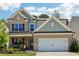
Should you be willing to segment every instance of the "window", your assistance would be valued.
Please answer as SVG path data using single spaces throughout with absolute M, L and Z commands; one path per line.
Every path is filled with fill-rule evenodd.
M 24 38 L 19 38 L 21 39 L 17 38 L 14 38 L 13 36 L 12 41 L 12 45 L 14 45 L 16 47 L 20 47 L 20 44 L 24 44 Z
M 17 31 L 18 31 L 18 24 L 15 24 L 14 26 L 14 30 Z
M 19 31 L 24 31 L 24 24 L 12 24 L 12 31 L 21 32 Z
M 24 31 L 24 24 L 19 24 L 19 31 Z
M 54 23 L 52 23 L 51 26 L 54 27 Z
M 30 27 L 29 25 L 30 29 L 29 27 L 30 31 L 34 31 L 35 27 L 35 24 L 34 23 L 30 23 Z

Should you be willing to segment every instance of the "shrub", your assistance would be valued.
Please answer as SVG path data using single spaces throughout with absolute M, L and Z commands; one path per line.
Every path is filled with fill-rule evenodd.
M 13 48 L 9 48 L 4 51 L 8 54 L 13 54 L 14 53 L 14 49 Z
M 13 54 L 15 52 L 13 51 L 7 51 L 7 54 Z
M 78 52 L 79 51 L 79 47 L 78 40 L 74 38 L 71 43 L 69 50 L 71 52 Z

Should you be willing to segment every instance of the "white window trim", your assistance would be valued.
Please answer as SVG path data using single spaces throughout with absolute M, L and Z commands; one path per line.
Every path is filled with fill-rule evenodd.
M 54 23 L 52 23 L 51 26 L 54 27 Z
M 30 23 L 29 26 L 29 32 L 30 30 L 30 25 L 33 24 L 34 26 L 34 31 L 35 29 L 35 23 Z
M 19 27 L 20 28 L 18 23 L 18 25 L 17 29 L 18 28 L 18 31 L 15 30 L 16 26 L 15 28 L 16 23 L 15 25 L 14 23 L 14 32 L 20 32 L 22 31 L 19 31 Z
M 18 29 L 18 31 L 15 30 L 16 27 L 15 26 L 17 24 L 14 24 L 14 29 L 15 32 L 19 32 L 19 26 L 17 27 Z

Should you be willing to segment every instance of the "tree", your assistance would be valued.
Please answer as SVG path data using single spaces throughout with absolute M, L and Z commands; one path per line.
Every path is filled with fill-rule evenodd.
M 9 40 L 8 32 L 7 29 L 8 29 L 6 23 L 3 19 L 0 19 L 0 47 L 1 49 L 7 47 L 7 43 Z
M 33 17 L 37 18 L 36 14 L 35 16 L 34 14 Z
M 79 47 L 78 40 L 74 38 L 71 43 L 69 50 L 71 52 L 78 52 L 79 51 Z
M 0 32 L 0 48 L 4 48 L 6 44 L 7 40 L 7 34 L 4 32 Z
M 50 17 L 46 14 L 43 14 L 39 15 L 39 18 L 48 18 Z

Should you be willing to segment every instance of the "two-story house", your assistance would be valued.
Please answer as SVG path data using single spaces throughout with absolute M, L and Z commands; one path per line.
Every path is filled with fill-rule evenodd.
M 19 48 L 23 46 L 24 47 L 27 49 L 31 49 L 37 51 L 68 51 L 71 41 L 73 37 L 73 33 L 71 29 L 64 24 L 56 18 L 52 16 L 52 17 L 44 19 L 41 19 L 35 18 L 25 10 L 23 9 L 21 10 L 19 10 L 14 13 L 7 19 L 8 23 L 9 33 L 10 38 L 9 45 L 10 47 L 14 47 L 15 46 Z

